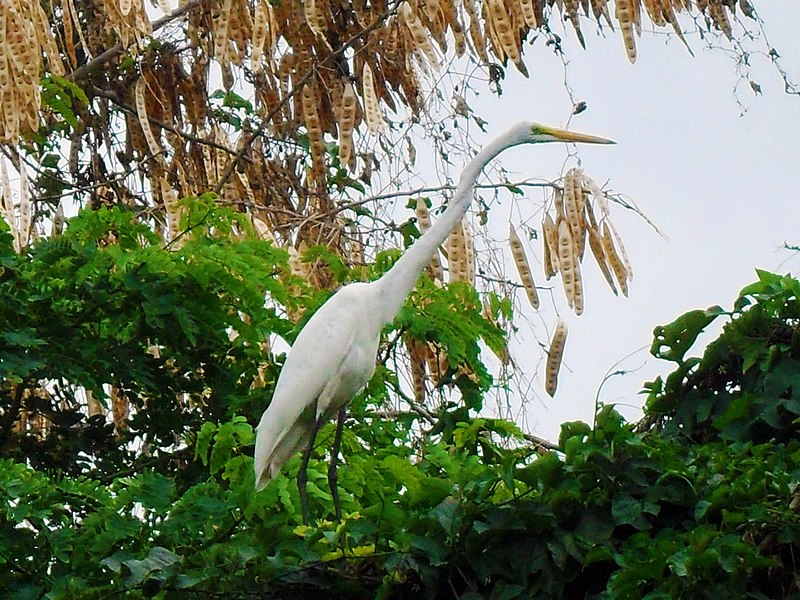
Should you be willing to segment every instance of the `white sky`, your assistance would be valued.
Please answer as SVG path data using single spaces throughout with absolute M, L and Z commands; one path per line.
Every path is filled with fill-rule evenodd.
M 578 99 L 588 102 L 588 111 L 573 118 L 571 129 L 611 137 L 619 143 L 612 147 L 582 147 L 579 154 L 586 172 L 602 185 L 608 179 L 611 190 L 629 195 L 669 238 L 666 242 L 638 217 L 615 206 L 611 216 L 626 244 L 635 272 L 630 299 L 614 298 L 588 255 L 583 268 L 587 307 L 581 318 L 565 311 L 562 291 L 556 287 L 556 304 L 568 320 L 570 331 L 556 398 L 545 396 L 541 381 L 530 390 L 525 426 L 534 434 L 557 440 L 560 422 L 577 419 L 591 422 L 595 394 L 604 376 L 616 362 L 645 345 L 649 348 L 653 326 L 667 323 L 687 310 L 719 304 L 728 309 L 742 287 L 756 279 L 754 269 L 800 272 L 800 258 L 782 249 L 784 242 L 800 244 L 800 142 L 800 97 L 784 94 L 782 82 L 765 57 L 754 57 L 753 77 L 765 93 L 755 96 L 746 82 L 739 85 L 738 96 L 746 109 L 744 116 L 733 89 L 738 79 L 735 62 L 721 50 L 711 51 L 697 38 L 689 40 L 696 55 L 693 59 L 676 39 L 645 34 L 638 42 L 639 58 L 634 66 L 627 61 L 619 34 L 597 39 L 587 28 L 588 52 L 582 52 L 569 31 L 563 37 L 570 62 L 568 80 Z M 474 135 L 480 143 L 519 120 L 530 119 L 553 125 L 564 125 L 572 106 L 563 86 L 563 65 L 540 42 L 525 53 L 531 79 L 525 80 L 510 68 L 500 100 L 487 92 L 472 107 L 491 124 L 487 137 Z M 800 80 L 800 2 L 757 2 L 768 36 L 794 81 Z M 601 401 L 641 406 L 645 397 L 637 395 L 643 382 L 671 370 L 671 363 L 654 360 L 645 349 L 624 362 L 622 368 L 639 370 L 604 385 Z M 565 157 L 565 148 L 554 145 L 516 148 L 503 156 L 504 166 L 521 177 L 558 177 Z M 542 197 L 536 194 L 527 208 L 519 201 L 511 211 L 512 223 L 528 217 L 532 226 L 538 226 L 541 216 L 533 217 Z M 545 303 L 541 321 L 533 324 L 541 340 L 555 321 L 552 303 Z M 526 369 L 540 368 L 541 352 L 532 340 Z M 638 409 L 620 407 L 629 419 L 639 418 Z M 538 242 L 528 248 L 538 258 L 542 257 Z M 494 212 L 490 218 L 502 222 L 503 216 Z

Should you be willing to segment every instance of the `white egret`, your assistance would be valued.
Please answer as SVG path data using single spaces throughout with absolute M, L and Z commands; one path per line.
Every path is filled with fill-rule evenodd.
M 338 452 L 344 409 L 347 402 L 366 385 L 374 372 L 381 331 L 385 325 L 391 323 L 415 285 L 418 277 L 439 247 L 463 217 L 473 197 L 473 188 L 483 168 L 503 150 L 517 145 L 550 142 L 573 142 L 600 144 L 615 143 L 608 139 L 551 128 L 536 123 L 526 122 L 516 125 L 490 143 L 469 162 L 462 172 L 453 197 L 444 213 L 380 279 L 369 283 L 357 282 L 344 286 L 328 299 L 311 318 L 297 336 L 279 376 L 271 403 L 263 414 L 257 429 L 254 465 L 256 488 L 260 490 L 278 473 L 284 463 L 300 449 L 305 448 L 298 479 L 304 521 L 307 521 L 306 469 L 319 426 L 339 411 L 340 417 L 334 446 Z M 338 457 L 333 455 L 328 477 L 338 518 L 339 512 L 335 465 Z

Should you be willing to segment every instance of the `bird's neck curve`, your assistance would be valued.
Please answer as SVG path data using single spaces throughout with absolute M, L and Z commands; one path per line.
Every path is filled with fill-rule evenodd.
M 414 287 L 420 274 L 429 263 L 436 251 L 462 219 L 472 200 L 474 186 L 481 172 L 488 163 L 505 149 L 524 142 L 510 135 L 512 130 L 505 135 L 498 137 L 486 146 L 467 164 L 462 172 L 453 197 L 444 213 L 438 218 L 428 231 L 424 233 L 376 283 L 382 302 L 384 323 L 390 323 L 398 313 L 406 298 Z

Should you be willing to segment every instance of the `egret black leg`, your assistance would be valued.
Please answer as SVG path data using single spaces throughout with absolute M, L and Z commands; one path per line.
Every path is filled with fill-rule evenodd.
M 321 423 L 321 419 L 317 419 L 314 423 L 308 444 L 304 452 L 301 464 L 297 476 L 297 484 L 300 497 L 302 514 L 303 524 L 308 525 L 309 521 L 309 516 L 307 496 L 307 469 L 311 454 L 313 450 L 315 439 Z
M 346 406 L 342 406 L 339 410 L 337 417 L 337 423 L 334 440 L 332 446 L 330 463 L 328 471 L 328 482 L 331 490 L 335 513 L 337 521 L 341 521 L 341 509 L 338 491 L 338 473 L 337 471 L 341 441 L 346 413 Z

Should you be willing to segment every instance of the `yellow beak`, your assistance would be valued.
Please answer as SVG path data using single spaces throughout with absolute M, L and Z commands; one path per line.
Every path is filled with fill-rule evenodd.
M 542 132 L 549 134 L 561 141 L 566 142 L 584 143 L 601 144 L 616 144 L 613 140 L 596 136 L 575 132 L 554 128 L 540 128 Z

